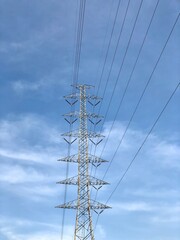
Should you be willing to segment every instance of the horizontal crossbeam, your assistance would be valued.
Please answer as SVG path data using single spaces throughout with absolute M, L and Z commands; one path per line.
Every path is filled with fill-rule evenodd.
M 93 113 L 85 113 L 84 112 L 83 117 L 90 118 L 103 118 L 103 116 Z M 75 111 L 76 112 L 72 112 L 64 114 L 63 116 L 68 117 L 66 116 L 71 117 L 77 117 L 75 118 L 79 117 L 77 118 L 81 117 L 81 114 L 80 113 Z
M 86 134 L 85 132 L 83 136 L 89 138 L 101 138 L 105 136 L 103 135 L 98 133 L 92 132 L 87 132 Z M 77 138 L 82 137 L 82 134 L 78 131 L 71 131 L 73 132 L 68 132 L 61 135 L 64 136 L 65 136 Z
M 88 179 L 88 184 L 92 186 L 97 185 L 105 185 L 110 184 L 102 180 L 96 178 L 92 176 L 89 176 Z M 63 184 L 74 185 L 78 185 L 78 176 L 76 176 L 60 181 L 56 182 L 59 184 Z
M 111 208 L 111 207 L 104 204 L 98 202 L 94 200 L 90 200 L 90 208 L 93 210 L 107 209 Z M 78 208 L 78 204 L 77 200 L 75 200 L 73 201 L 67 202 L 67 203 L 56 206 L 55 208 L 59 208 L 72 209 L 76 209 Z
M 109 161 L 100 158 L 96 156 L 89 154 L 88 157 L 88 162 L 93 164 L 96 163 L 104 163 Z M 67 162 L 71 162 L 78 163 L 78 154 L 75 154 L 73 155 L 59 159 L 57 160 L 60 161 Z
M 72 94 L 70 94 L 63 97 L 66 99 L 79 99 L 80 98 L 80 94 L 76 93 Z M 95 95 L 87 95 L 86 94 L 85 99 L 90 100 L 88 99 L 95 100 L 102 100 L 102 98 Z

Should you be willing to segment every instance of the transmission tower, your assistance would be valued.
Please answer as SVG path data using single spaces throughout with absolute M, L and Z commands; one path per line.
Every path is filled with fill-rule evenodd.
M 78 175 L 58 182 L 60 184 L 78 185 L 78 193 L 77 200 L 71 201 L 57 206 L 57 208 L 74 209 L 76 210 L 76 216 L 74 236 L 74 240 L 94 240 L 94 234 L 92 220 L 92 216 L 91 212 L 94 211 L 98 214 L 100 214 L 106 209 L 110 207 L 93 200 L 90 197 L 90 188 L 91 186 L 98 190 L 104 185 L 109 183 L 102 180 L 96 178 L 89 175 L 89 165 L 91 164 L 96 168 L 106 161 L 98 157 L 89 154 L 88 149 L 89 141 L 91 141 L 94 145 L 98 145 L 102 140 L 104 136 L 100 134 L 90 131 L 88 131 L 88 119 L 92 124 L 96 125 L 100 122 L 102 117 L 93 113 L 88 113 L 86 107 L 86 103 L 88 102 L 95 107 L 102 99 L 98 97 L 93 95 L 86 94 L 86 90 L 91 88 L 93 86 L 87 85 L 75 85 L 76 89 L 78 89 L 78 93 L 74 93 L 67 96 L 65 96 L 65 100 L 72 106 L 79 100 L 80 104 L 80 112 L 71 112 L 64 115 L 66 120 L 69 124 L 73 124 L 79 118 L 79 127 L 78 131 L 74 131 L 63 134 L 62 135 L 67 143 L 70 145 L 78 139 L 78 154 L 72 155 L 58 160 L 60 161 L 67 162 L 71 162 L 78 163 Z

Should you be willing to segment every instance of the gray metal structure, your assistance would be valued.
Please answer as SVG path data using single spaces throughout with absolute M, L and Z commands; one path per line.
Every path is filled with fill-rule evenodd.
M 78 117 L 79 121 L 79 131 L 69 132 L 62 135 L 67 143 L 71 144 L 78 139 L 78 154 L 59 159 L 59 161 L 66 162 L 73 162 L 78 163 L 78 175 L 58 182 L 57 183 L 61 184 L 78 185 L 78 193 L 77 200 L 71 201 L 57 206 L 57 208 L 76 209 L 76 218 L 74 236 L 74 240 L 94 240 L 94 234 L 92 220 L 92 216 L 91 212 L 92 210 L 99 214 L 105 209 L 110 208 L 110 207 L 90 199 L 90 186 L 92 186 L 96 189 L 100 188 L 104 185 L 109 183 L 102 180 L 96 178 L 89 175 L 89 165 L 91 164 L 97 168 L 101 163 L 106 162 L 106 161 L 90 154 L 89 155 L 88 149 L 89 141 L 96 145 L 100 143 L 103 137 L 103 136 L 94 132 L 88 132 L 87 120 L 94 124 L 98 124 L 100 120 L 94 123 L 92 119 L 99 119 L 102 117 L 92 113 L 87 113 L 86 106 L 87 100 L 91 105 L 96 106 L 100 102 L 100 98 L 93 95 L 92 96 L 86 93 L 87 88 L 88 89 L 92 87 L 89 85 L 76 85 L 75 87 L 79 90 L 79 94 L 72 94 L 65 97 L 66 101 L 72 106 L 74 104 L 79 100 L 80 102 L 80 112 L 73 112 L 64 115 L 67 122 L 71 124 L 77 120 Z M 94 139 L 98 139 L 96 143 Z

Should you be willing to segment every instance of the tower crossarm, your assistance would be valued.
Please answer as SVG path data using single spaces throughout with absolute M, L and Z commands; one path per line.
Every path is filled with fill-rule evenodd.
M 101 186 L 109 184 L 110 183 L 108 183 L 104 181 L 99 179 L 92 176 L 89 176 L 88 183 L 88 184 L 92 186 L 96 185 L 100 185 Z M 56 182 L 59 184 L 63 184 L 74 185 L 78 185 L 78 176 L 76 176 L 60 181 Z
M 75 201 L 71 201 L 57 206 L 54 208 L 59 208 L 72 209 L 77 209 L 77 200 L 73 200 Z
M 75 94 L 70 94 L 63 97 L 66 99 L 79 99 L 80 98 L 80 94 L 78 93 L 73 93 Z M 84 97 L 88 100 L 102 100 L 102 98 L 95 95 L 90 95 L 88 94 Z
M 107 209 L 111 208 L 111 207 L 105 204 L 103 204 L 94 200 L 91 200 L 91 209 L 94 210 L 98 210 Z
M 103 116 L 93 113 L 85 113 L 84 116 L 85 117 L 89 119 L 90 118 L 103 118 Z M 74 112 L 72 112 L 64 114 L 63 116 L 68 117 L 78 117 L 79 118 L 80 117 L 80 113 L 76 111 Z
M 90 209 L 95 210 L 102 210 L 111 208 L 110 206 L 100 203 L 94 200 L 90 200 Z M 67 203 L 56 206 L 55 208 L 59 208 L 74 209 L 78 209 L 78 201 L 76 200 L 68 202 Z
M 89 154 L 88 157 L 88 162 L 93 164 L 98 163 L 96 164 L 103 163 L 107 162 L 109 161 L 100 158 L 96 156 Z M 57 160 L 60 161 L 65 162 L 69 162 L 78 163 L 78 154 L 73 154 L 75 155 L 68 156 Z
M 85 134 L 84 132 L 84 137 L 91 138 L 104 138 L 104 135 L 102 135 L 98 133 L 92 132 L 86 132 Z M 71 137 L 80 138 L 81 137 L 81 133 L 78 131 L 73 131 L 69 132 L 62 134 L 62 136 L 66 136 Z

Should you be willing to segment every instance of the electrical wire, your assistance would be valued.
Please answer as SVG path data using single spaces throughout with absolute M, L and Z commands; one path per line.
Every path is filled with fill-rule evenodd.
M 83 27 L 84 22 L 85 8 L 86 0 L 80 0 L 79 14 L 78 25 L 77 35 L 76 46 L 75 57 L 74 66 L 74 70 L 72 78 L 72 85 L 75 86 L 77 84 L 78 80 L 78 76 L 80 60 L 81 50 L 82 41 Z M 66 209 L 64 207 L 62 215 L 61 234 L 61 240 L 63 240 L 64 232 L 65 215 L 65 211 Z M 67 190 L 68 186 L 66 185 L 65 184 L 64 197 L 64 204 L 66 203 L 67 195 Z M 66 179 L 68 178 L 69 172 L 69 164 L 67 161 L 66 170 Z M 71 149 L 71 145 L 69 143 L 68 148 L 68 156 L 70 156 Z M 69 131 L 72 131 L 72 119 L 70 119 L 70 126 Z M 75 90 L 76 92 L 75 87 L 73 87 L 72 90 L 72 95 Z M 71 111 L 73 110 L 74 106 L 75 105 L 71 106 Z M 70 138 L 70 143 L 71 141 L 71 136 Z
M 106 29 L 104 37 L 102 46 L 101 50 L 100 59 L 98 65 L 96 73 L 97 72 L 95 79 L 95 83 L 94 84 L 95 86 L 98 78 L 101 62 L 101 59 L 103 55 L 104 50 L 107 37 L 109 26 L 110 18 L 112 10 L 114 3 L 115 0 L 112 0 L 110 9 L 107 22 L 106 25 Z M 93 104 L 92 111 L 94 113 L 95 106 Z M 91 131 L 92 126 L 91 124 L 90 131 Z M 95 93 L 95 87 L 94 89 L 94 95 Z M 92 146 L 91 144 L 91 148 L 92 150 Z
M 80 9 L 79 14 L 78 27 L 77 40 L 76 45 L 75 62 L 74 67 L 73 84 L 75 85 L 77 83 L 78 79 L 79 71 L 80 59 L 81 55 L 82 41 L 83 32 L 84 20 L 85 12 L 86 0 L 80 0 Z
M 123 140 L 129 127 L 138 108 L 147 89 L 149 84 L 156 69 L 164 51 L 174 30 L 177 23 L 179 19 L 180 15 L 179 13 L 175 21 L 167 38 L 164 45 L 156 62 L 148 80 L 142 93 L 140 97 L 133 113 L 131 117 L 120 141 L 110 162 L 109 165 L 106 170 L 102 180 L 104 180 L 104 179 L 107 174 L 107 173 L 109 170 L 116 155 Z M 97 191 L 95 197 L 95 201 L 99 192 Z
M 114 32 L 115 27 L 117 20 L 118 15 L 120 6 L 121 4 L 121 0 L 119 0 L 118 3 L 114 18 L 111 32 L 110 37 L 108 43 L 108 45 L 105 57 L 103 64 L 103 65 L 99 81 L 98 87 L 96 92 L 96 96 L 98 96 L 99 91 L 101 84 L 102 79 L 104 71 L 106 65 L 107 59 L 109 52 L 111 44 L 112 39 Z M 92 153 L 92 149 L 93 145 L 92 143 L 91 146 L 90 153 Z M 94 105 L 93 108 L 93 112 L 94 114 L 95 107 Z M 95 132 L 96 125 L 94 125 L 94 129 L 93 129 Z M 93 165 L 91 168 L 91 172 L 92 174 Z M 125 18 L 124 17 L 123 24 L 124 25 Z M 122 28 L 124 27 L 121 27 L 121 31 L 122 33 Z M 129 5 L 130 0 L 129 0 L 128 5 Z M 126 11 L 127 13 L 127 9 L 126 7 Z M 107 32 L 106 33 L 107 35 Z M 105 41 L 104 42 L 105 44 Z
M 156 12 L 157 8 L 159 4 L 160 0 L 158 0 L 156 4 L 151 18 L 147 29 L 143 39 L 142 43 L 138 52 L 138 54 L 134 64 L 131 72 L 126 85 L 122 97 L 120 101 L 120 103 L 117 110 L 112 124 L 109 132 L 104 145 L 101 152 L 100 157 L 101 157 L 104 151 L 108 141 L 113 128 L 118 115 L 123 102 L 129 86 L 137 64 L 141 53 L 144 45 L 150 28 Z
M 102 48 L 101 49 L 100 58 L 98 64 L 98 66 L 96 71 L 97 73 L 95 79 L 94 84 L 95 86 L 98 78 L 101 62 L 101 58 L 103 57 L 103 54 L 104 50 L 107 37 L 108 33 L 109 26 L 112 9 L 115 1 L 116 0 L 112 0 L 111 4 L 110 9 L 107 20 L 105 34 L 103 40 Z
M 107 204 L 110 200 L 115 192 L 118 188 L 121 183 L 129 170 L 136 159 L 141 150 L 149 137 L 157 124 L 161 117 L 164 112 L 172 99 L 175 94 L 180 86 L 180 82 L 179 81 L 175 88 L 166 102 L 164 106 L 158 115 L 152 126 L 147 134 L 144 139 L 134 156 L 127 167 L 123 174 L 117 183 L 115 187 L 108 198 L 105 204 Z M 95 230 L 98 222 L 98 220 L 100 215 L 99 215 L 96 222 L 95 228 Z
M 122 70 L 122 68 L 124 64 L 125 59 L 130 45 L 133 34 L 135 29 L 140 12 L 142 6 L 143 0 L 141 0 L 135 20 L 133 26 L 128 43 L 126 47 L 125 54 L 124 52 L 123 58 L 118 74 L 110 99 L 107 110 L 105 116 L 103 120 L 103 123 L 101 127 L 100 132 L 102 132 L 103 127 L 109 111 L 110 107 L 114 95 L 115 89 L 116 91 L 117 84 L 119 80 L 120 74 Z M 119 35 L 118 40 L 117 42 L 115 51 L 113 56 L 113 60 L 112 60 L 110 69 L 106 83 L 105 88 L 103 94 L 103 98 L 104 98 L 107 88 L 107 87 L 110 77 L 114 62 L 117 51 L 121 37 L 122 31 L 124 27 L 125 22 L 127 15 L 130 3 L 130 0 L 129 0 L 127 5 L 123 21 Z M 102 104 L 101 103 L 98 113 L 98 115 L 101 109 Z M 95 154 L 96 152 L 96 148 L 95 146 L 94 153 Z M 95 128 L 94 129 L 95 131 Z
M 60 225 L 62 225 L 61 232 L 61 240 L 63 240 L 64 232 L 65 215 L 65 210 L 67 209 L 63 208 L 62 220 L 62 224 Z M 67 189 L 68 185 L 66 183 L 65 185 L 64 200 L 64 204 L 66 203 L 67 195 Z M 68 178 L 69 172 L 69 162 L 67 162 L 66 169 L 66 179 Z M 71 146 L 72 145 L 68 144 L 68 157 L 70 156 Z M 72 129 L 72 124 L 70 124 L 70 132 Z M 70 140 L 71 142 L 71 138 L 70 136 Z
M 140 12 L 143 2 L 143 0 L 141 0 L 134 23 L 132 29 L 125 52 L 123 56 L 123 58 L 116 80 L 110 100 L 108 106 L 105 116 L 103 120 L 103 123 L 101 127 L 100 132 L 102 132 L 103 127 L 109 111 L 110 107 L 114 94 L 115 90 L 116 90 L 117 84 L 119 80 L 120 74 L 122 70 L 122 68 L 124 64 L 125 59 L 130 45 L 133 34 L 135 29 Z M 110 76 L 114 62 L 116 54 L 119 44 L 120 39 L 127 15 L 130 3 L 130 0 L 129 0 L 127 5 L 123 21 L 121 29 L 119 34 L 118 41 L 116 47 L 111 65 L 111 66 L 106 83 L 106 86 L 104 90 L 103 97 L 104 97 L 107 87 L 107 86 Z M 94 154 L 95 156 L 96 151 L 96 147 L 95 145 Z M 100 111 L 102 104 L 99 109 L 98 115 Z M 96 168 L 94 175 L 95 176 L 97 170 Z
M 128 11 L 130 3 L 130 0 L 129 0 L 127 5 L 123 21 L 119 35 L 116 47 L 113 58 L 111 65 L 111 66 L 107 80 L 105 89 L 104 90 L 103 97 L 104 97 L 106 90 L 107 86 L 110 76 L 114 62 L 116 54 L 119 44 L 122 32 L 124 26 Z M 122 70 L 122 67 L 124 63 L 125 58 L 129 48 L 130 44 L 135 28 L 140 12 L 142 6 L 143 0 L 141 0 L 140 5 L 139 5 L 137 13 L 133 26 L 128 43 L 126 49 L 125 53 L 123 57 L 123 60 L 121 64 L 120 71 Z M 114 89 L 113 88 L 113 93 L 112 93 L 110 102 L 111 102 L 114 92 L 116 88 L 117 83 L 119 79 L 119 77 L 117 77 Z M 107 116 L 105 116 L 100 132 L 102 132 L 103 125 Z M 94 178 L 98 169 L 96 168 L 94 174 Z M 96 191 L 95 198 L 96 200 L 98 192 L 98 191 Z M 95 146 L 94 154 L 95 156 L 96 151 L 96 147 Z M 100 107 L 99 110 L 100 112 Z M 91 171 L 92 173 L 92 168 Z M 110 105 L 109 106 L 110 108 Z M 99 115 L 99 112 L 98 113 Z M 100 157 L 101 159 L 101 156 Z
M 127 5 L 126 7 L 125 14 L 123 18 L 123 20 L 120 31 L 118 36 L 118 40 L 116 44 L 115 50 L 113 55 L 113 59 L 111 63 L 110 72 L 109 70 L 110 74 L 112 69 L 114 62 L 115 58 L 118 48 L 121 37 L 125 22 L 129 8 L 130 2 L 130 0 L 129 0 Z M 103 66 L 103 68 L 101 73 L 101 77 L 99 83 L 99 84 L 96 95 L 98 95 L 99 89 L 101 82 L 104 70 L 105 64 Z M 107 86 L 107 85 L 110 75 L 109 73 L 106 83 L 106 86 L 104 91 L 103 96 L 104 97 Z M 95 146 L 94 150 L 94 154 L 95 156 L 97 146 Z M 100 112 L 100 108 L 101 110 L 102 102 L 98 111 L 98 115 Z M 109 47 L 107 53 L 106 51 L 106 56 L 107 57 L 109 49 Z M 102 125 L 100 132 L 102 132 L 103 124 Z M 96 125 L 94 125 L 94 132 L 96 128 Z M 92 151 L 92 146 L 91 144 L 91 149 L 90 154 Z M 105 59 L 104 64 L 105 62 L 106 63 L 107 58 L 106 60 L 106 58 Z M 91 167 L 91 171 L 92 173 L 92 169 Z M 94 108 L 93 111 L 94 113 Z M 119 3 L 120 5 L 120 2 Z M 103 122 L 104 124 L 104 121 Z
M 122 181 L 129 170 L 131 166 L 140 152 L 145 143 L 150 135 L 154 128 L 158 122 L 161 116 L 165 110 L 171 100 L 178 89 L 180 85 L 180 82 L 179 82 L 172 93 L 168 99 L 168 101 L 166 103 L 158 116 L 155 121 L 148 133 L 144 139 L 142 143 L 138 149 L 132 160 L 130 162 L 128 166 L 118 182 L 116 186 L 108 198 L 106 202 L 106 204 L 107 204 Z
M 121 2 L 121 0 L 119 0 L 118 3 L 116 11 L 115 16 L 113 23 L 112 29 L 111 31 L 110 38 L 109 40 L 107 49 L 103 65 L 101 73 L 99 82 L 97 90 L 97 94 L 95 95 L 98 95 L 102 79 L 104 71 L 106 65 L 107 59 L 109 52 L 112 39 L 112 35 L 113 37 L 115 27 L 117 20 L 118 15 Z
M 142 100 L 153 76 L 155 71 L 162 56 L 172 34 L 178 21 L 180 15 L 179 13 L 174 23 L 168 36 L 162 49 L 156 62 L 148 80 L 138 101 L 131 117 L 122 136 L 113 156 L 110 162 L 108 167 L 105 172 L 103 179 L 104 179 L 111 166 L 114 159 L 124 138 L 126 134 L 135 115 Z
M 120 66 L 117 77 L 115 83 L 111 96 L 110 100 L 108 104 L 107 110 L 105 114 L 104 121 L 105 123 L 105 120 L 107 117 L 112 101 L 114 94 L 115 91 L 118 83 L 120 79 L 120 75 L 122 71 L 122 67 L 123 68 L 127 53 L 129 49 L 132 38 L 137 22 L 140 12 L 142 6 L 143 0 L 141 0 L 138 10 L 133 26 L 128 42 L 128 44 L 127 44 L 125 52 L 123 56 L 123 59 Z M 103 98 L 105 95 L 105 91 L 106 93 L 107 86 L 110 76 L 112 68 L 112 65 L 107 79 L 107 80 L 105 89 L 103 94 Z M 115 57 L 116 56 L 114 56 L 113 61 Z M 103 125 L 102 126 L 103 128 Z
M 124 29 L 124 27 L 127 15 L 129 9 L 130 1 L 132 0 L 129 0 L 127 5 L 126 8 L 125 14 L 124 16 L 122 25 L 119 33 L 118 40 L 116 44 L 115 50 L 113 56 L 111 63 L 110 68 L 107 79 L 106 78 L 105 88 L 103 92 L 102 98 L 104 98 L 107 88 L 110 77 L 114 63 L 117 52 L 121 38 L 123 29 Z M 138 11 L 138 15 L 137 15 L 138 17 L 139 13 L 143 0 L 141 0 L 141 4 L 139 9 Z M 99 113 L 100 112 L 102 104 L 101 104 L 99 109 Z M 136 20 L 135 23 L 136 25 Z M 137 16 L 136 18 L 137 20 Z

